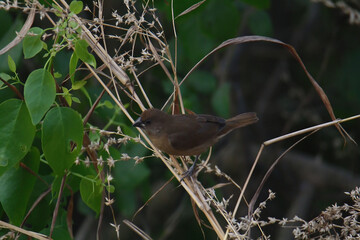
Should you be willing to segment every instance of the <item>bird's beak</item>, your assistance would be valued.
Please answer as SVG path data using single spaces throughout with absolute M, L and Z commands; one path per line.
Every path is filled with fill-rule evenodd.
M 140 117 L 134 122 L 133 126 L 135 127 L 144 128 L 145 126 L 143 122 L 142 122 Z

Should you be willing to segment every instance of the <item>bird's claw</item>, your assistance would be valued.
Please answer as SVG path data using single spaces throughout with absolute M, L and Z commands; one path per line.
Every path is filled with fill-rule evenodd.
M 183 173 L 181 178 L 180 181 L 181 183 L 185 178 L 190 177 L 194 174 L 195 164 L 193 164 L 188 170 Z

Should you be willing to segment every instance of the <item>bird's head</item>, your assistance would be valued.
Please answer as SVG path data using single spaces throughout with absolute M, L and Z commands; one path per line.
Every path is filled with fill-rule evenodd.
M 155 136 L 161 134 L 162 131 L 166 123 L 170 116 L 162 111 L 157 109 L 152 108 L 144 111 L 139 118 L 135 121 L 133 125 L 134 127 L 138 127 L 142 129 L 150 136 Z

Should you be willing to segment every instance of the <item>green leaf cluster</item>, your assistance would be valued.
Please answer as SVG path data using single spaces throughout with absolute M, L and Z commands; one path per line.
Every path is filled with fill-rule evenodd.
M 38 203 L 28 218 L 27 223 L 33 226 L 32 230 L 46 232 L 50 231 L 51 215 L 54 210 L 63 177 L 66 176 L 66 186 L 61 197 L 65 199 L 79 191 L 83 203 L 95 212 L 99 213 L 105 185 L 100 180 L 99 176 L 93 167 L 76 166 L 75 161 L 80 157 L 83 144 L 84 130 L 82 115 L 78 109 L 74 108 L 73 103 L 83 104 L 78 96 L 84 96 L 92 104 L 90 93 L 84 87 L 87 82 L 78 71 L 79 64 L 86 63 L 96 69 L 96 59 L 88 50 L 89 44 L 80 38 L 81 29 L 71 16 L 78 14 L 83 10 L 83 2 L 74 0 L 70 5 L 70 18 L 61 18 L 58 23 L 57 36 L 50 38 L 46 35 L 55 33 L 53 28 L 44 29 L 37 27 L 31 28 L 23 39 L 22 44 L 15 47 L 6 55 L 0 56 L 0 77 L 8 84 L 0 83 L 0 133 L 0 216 L 6 215 L 11 224 L 20 226 L 31 206 L 47 189 L 51 188 L 51 193 Z M 24 78 L 18 74 L 21 53 L 24 59 L 41 59 L 44 67 L 33 70 Z M 59 236 L 70 238 L 66 224 L 67 213 L 65 208 L 60 208 L 59 213 L 61 220 L 57 224 L 53 237 Z M 8 20 L 9 31 L 19 31 L 23 22 L 17 19 L 12 25 Z M 64 73 L 63 69 L 57 68 L 57 61 L 65 56 L 69 58 L 61 63 L 67 63 L 69 71 Z M 4 46 L 11 38 L 1 34 L 0 47 Z M 62 53 L 69 48 L 69 38 L 74 44 L 70 55 Z M 7 23 L 7 13 L 0 16 L 0 20 Z M 109 105 L 108 101 L 99 104 L 98 108 Z M 114 186 L 108 185 L 108 191 L 114 192 Z M 62 15 L 61 9 L 56 8 L 58 17 Z M 2 94 L 5 90 L 13 94 Z M 63 85 L 69 79 L 69 84 Z

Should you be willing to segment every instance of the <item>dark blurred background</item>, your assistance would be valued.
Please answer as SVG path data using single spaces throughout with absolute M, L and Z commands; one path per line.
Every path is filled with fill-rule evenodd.
M 257 124 L 234 132 L 214 146 L 211 163 L 233 178 L 240 186 L 244 183 L 260 146 L 265 141 L 301 129 L 323 123 L 331 120 L 324 106 L 304 72 L 288 51 L 281 46 L 265 42 L 255 42 L 226 47 L 209 57 L 181 86 L 185 107 L 197 113 L 215 114 L 226 118 L 247 111 L 256 111 L 260 120 Z M 254 35 L 268 36 L 293 45 L 311 74 L 323 88 L 329 99 L 338 118 L 346 118 L 360 113 L 360 49 L 359 44 L 360 22 L 350 22 L 350 16 L 341 8 L 330 8 L 321 3 L 299 0 L 290 1 L 278 0 L 208 0 L 195 10 L 176 20 L 178 39 L 178 76 L 180 80 L 205 55 L 225 40 L 239 36 Z M 258 203 L 266 199 L 269 188 L 276 193 L 276 198 L 268 204 L 262 215 L 262 219 L 300 216 L 309 221 L 331 204 L 348 202 L 349 198 L 343 193 L 360 185 L 359 147 L 347 139 L 343 139 L 335 127 L 328 127 L 312 135 L 299 144 L 281 160 L 267 181 L 259 197 Z M 134 223 L 155 239 L 203 239 L 202 231 L 196 222 L 189 197 L 177 182 L 173 181 L 151 200 L 149 204 L 135 217 Z M 135 167 L 133 162 L 119 162 L 114 171 L 116 192 L 114 206 L 120 226 L 120 239 L 141 239 L 121 221 L 131 218 L 138 208 L 172 176 L 159 159 L 150 158 Z M 154 68 L 141 76 L 140 80 L 154 106 L 161 108 L 174 88 L 160 68 Z M 298 136 L 266 147 L 255 170 L 246 194 L 248 201 L 252 197 L 265 173 L 280 154 L 303 136 Z M 95 216 L 79 201 L 74 219 L 75 236 L 79 239 L 94 239 L 96 222 Z M 173 50 L 174 42 L 171 20 L 170 0 L 156 0 L 155 4 L 169 44 Z M 41 58 L 22 61 L 21 48 L 12 52 L 13 59 L 17 60 L 20 77 L 26 78 L 27 74 L 39 66 L 37 61 L 42 62 Z M 98 107 L 89 123 L 102 128 L 117 112 L 114 108 Z M 0 17 L 10 24 L 1 24 L 0 33 L 3 42 L 10 26 L 16 28 L 15 23 L 21 18 L 14 12 L 7 13 L 0 11 Z M 291 230 L 275 226 L 263 228 L 274 239 L 291 239 Z M 360 128 L 359 119 L 341 124 L 357 143 L 360 138 Z M 112 10 L 125 11 L 122 1 L 106 0 L 104 17 L 110 19 Z M 234 187 L 228 186 L 218 191 L 219 198 L 234 195 L 229 209 L 233 208 L 240 191 Z M 112 222 L 107 208 L 103 226 L 103 239 L 113 239 L 116 231 L 107 223 Z M 200 173 L 199 179 L 208 187 L 226 180 L 210 174 Z M 198 1 L 174 1 L 174 12 L 176 16 Z M 120 154 L 124 152 L 135 155 L 147 154 L 144 149 L 130 145 L 115 150 Z M 69 55 L 61 54 L 55 63 L 67 73 Z M 101 88 L 94 80 L 88 87 L 91 98 L 95 99 Z M 129 122 L 121 114 L 116 120 L 128 126 L 125 131 L 136 136 L 136 130 L 132 130 Z M 348 0 L 343 2 L 355 12 L 360 10 L 360 2 Z M 205 239 L 216 239 L 215 233 L 203 226 Z M 73 106 L 85 114 L 90 106 L 86 102 Z M 0 72 L 7 71 L 6 61 L 0 61 Z M 244 205 L 239 212 L 238 217 L 248 214 Z M 6 90 L 0 90 L 0 98 L 12 93 Z M 37 18 L 36 24 L 44 27 L 45 22 Z M 254 237 L 258 236 L 255 230 Z

